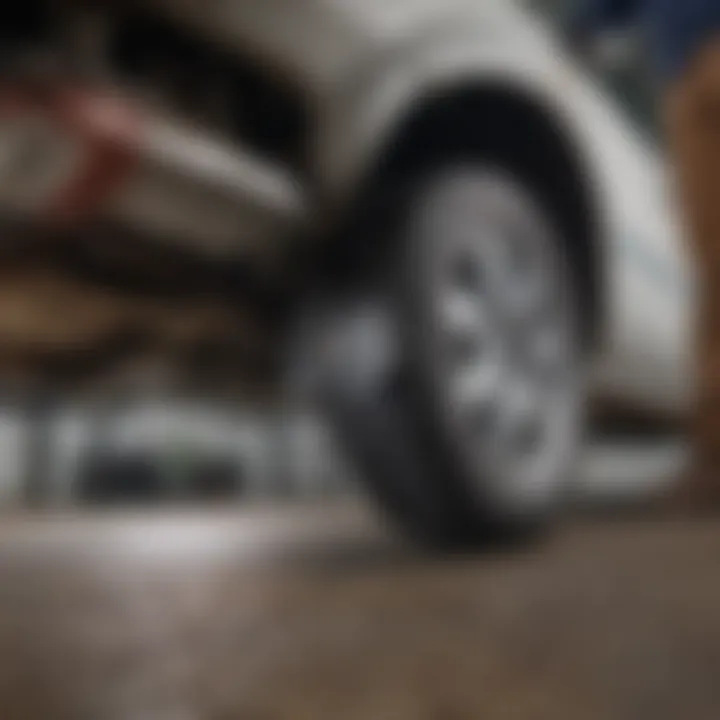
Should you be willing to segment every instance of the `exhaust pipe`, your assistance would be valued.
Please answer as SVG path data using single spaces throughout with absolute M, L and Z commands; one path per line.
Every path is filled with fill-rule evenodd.
M 191 250 L 221 257 L 244 253 L 253 245 L 277 238 L 293 228 L 305 217 L 299 184 L 283 168 L 256 157 L 239 146 L 164 117 L 148 115 L 117 94 L 73 88 L 25 86 L 0 88 L 0 216 L 52 232 L 83 227 L 92 221 L 108 221 L 134 233 L 163 240 Z

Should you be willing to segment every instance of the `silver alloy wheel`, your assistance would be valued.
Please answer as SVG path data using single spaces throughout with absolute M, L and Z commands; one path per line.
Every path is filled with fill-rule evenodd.
M 542 212 L 524 188 L 502 173 L 474 168 L 459 172 L 456 167 L 451 175 L 436 177 L 423 195 L 423 216 L 419 225 L 430 260 L 427 266 L 434 291 L 430 309 L 429 342 L 439 351 L 436 393 L 451 435 L 465 461 L 469 477 L 487 499 L 507 513 L 534 511 L 552 501 L 567 472 L 568 458 L 576 448 L 579 423 L 578 347 L 570 281 L 560 244 Z

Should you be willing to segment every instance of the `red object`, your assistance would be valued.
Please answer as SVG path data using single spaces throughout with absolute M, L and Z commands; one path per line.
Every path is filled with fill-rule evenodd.
M 139 116 L 126 101 L 110 93 L 81 88 L 47 86 L 28 84 L 8 87 L 0 91 L 0 115 L 45 115 L 58 125 L 59 129 L 68 135 L 68 142 L 80 142 L 83 148 L 83 159 L 79 167 L 39 211 L 39 217 L 54 227 L 65 227 L 83 222 L 93 217 L 128 176 L 136 160 L 136 151 L 141 125 Z

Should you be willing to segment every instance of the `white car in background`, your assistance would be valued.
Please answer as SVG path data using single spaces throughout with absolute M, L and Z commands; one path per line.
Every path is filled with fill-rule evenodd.
M 602 403 L 669 419 L 681 417 L 689 396 L 687 319 L 693 292 L 660 156 L 610 87 L 575 68 L 553 35 L 552 18 L 511 0 L 143 0 L 131 3 L 64 4 L 52 23 L 42 22 L 44 0 L 31 0 L 4 18 L 6 56 L 24 58 L 35 48 L 67 53 L 67 44 L 52 42 L 59 14 L 66 13 L 64 29 L 74 31 L 73 66 L 102 66 L 101 78 L 145 103 L 145 113 L 131 120 L 117 111 L 121 99 L 95 104 L 92 92 L 72 105 L 37 104 L 36 94 L 5 93 L 3 173 L 26 151 L 35 159 L 18 184 L 0 175 L 0 208 L 37 218 L 45 198 L 73 199 L 73 218 L 85 212 L 124 232 L 151 237 L 218 258 L 241 256 L 259 278 L 280 277 L 301 257 L 311 271 L 286 313 L 307 319 L 295 360 L 374 495 L 413 535 L 438 546 L 470 546 L 497 532 L 526 530 L 548 522 L 570 489 L 587 417 Z M 120 140 L 129 157 L 101 187 L 79 203 L 77 186 L 56 190 L 72 160 L 55 135 L 23 119 L 47 111 L 76 143 L 90 136 L 89 153 Z M 14 12 L 33 16 L 13 31 Z M 108 152 L 88 156 L 100 167 Z M 42 140 L 45 154 L 28 152 Z M 18 62 L 17 78 L 32 63 Z

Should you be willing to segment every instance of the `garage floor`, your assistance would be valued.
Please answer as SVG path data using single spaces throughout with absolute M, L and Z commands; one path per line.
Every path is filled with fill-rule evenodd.
M 267 720 L 280 719 L 384 720 L 541 719 L 717 719 L 720 707 L 720 523 L 680 524 L 646 521 L 584 521 L 567 528 L 536 551 L 448 561 L 424 559 L 391 538 L 360 507 L 313 507 L 288 509 L 40 518 L 7 516 L 0 527 L 0 717 L 4 720 Z

